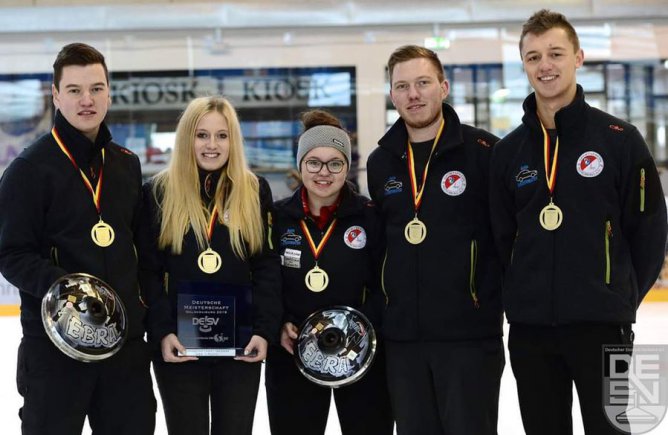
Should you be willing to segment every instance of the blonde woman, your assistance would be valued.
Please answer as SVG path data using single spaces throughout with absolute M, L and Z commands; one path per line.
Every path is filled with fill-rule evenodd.
M 280 272 L 278 258 L 271 248 L 267 233 L 272 197 L 268 183 L 249 171 L 243 154 L 243 141 L 237 116 L 229 101 L 221 97 L 194 98 L 183 113 L 177 126 L 175 147 L 169 167 L 158 174 L 144 186 L 144 225 L 151 229 L 140 247 L 143 288 L 149 303 L 149 339 L 160 346 L 154 358 L 154 368 L 164 408 L 169 434 L 251 434 L 260 376 L 261 362 L 266 357 L 268 341 L 275 341 L 280 327 Z M 248 343 L 236 343 L 236 347 L 244 347 L 244 355 L 231 358 L 181 356 L 186 350 L 177 336 L 177 302 L 179 294 L 194 289 L 247 288 L 252 302 L 252 329 Z M 237 316 L 241 315 L 237 304 Z

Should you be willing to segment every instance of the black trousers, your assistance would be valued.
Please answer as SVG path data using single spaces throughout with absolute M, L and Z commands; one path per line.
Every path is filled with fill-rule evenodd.
M 505 362 L 502 338 L 498 337 L 480 340 L 449 342 L 387 342 L 387 370 L 388 382 L 398 435 L 497 435 L 498 406 L 500 382 Z
M 23 337 L 18 351 L 17 384 L 18 390 L 25 400 L 19 413 L 22 421 L 22 434 L 27 435 L 73 435 L 82 433 L 84 419 L 88 416 L 93 435 L 153 435 L 155 426 L 156 405 L 150 372 L 150 352 L 146 343 L 139 339 L 127 341 L 115 355 L 105 360 L 87 363 L 77 361 L 65 355 L 54 346 L 48 338 Z
M 330 397 L 333 392 L 342 435 L 393 435 L 393 423 L 386 383 L 382 348 L 380 348 L 368 372 L 358 381 L 350 385 L 334 389 L 318 385 L 308 380 L 299 372 L 291 355 L 278 346 L 271 346 L 267 360 L 265 378 L 269 417 L 272 435 L 323 435 L 326 428 L 330 405 Z
M 177 363 L 154 362 L 154 369 L 165 413 L 167 427 L 169 435 L 251 435 L 260 379 L 261 363 L 248 363 L 228 358 L 201 358 L 197 361 Z
M 605 415 L 603 395 L 603 345 L 632 344 L 632 332 L 630 326 L 591 324 L 558 327 L 511 324 L 509 335 L 509 352 L 512 369 L 516 380 L 523 424 L 527 435 L 572 435 L 572 391 L 574 383 L 577 390 L 585 433 L 595 435 L 624 434 L 609 423 Z

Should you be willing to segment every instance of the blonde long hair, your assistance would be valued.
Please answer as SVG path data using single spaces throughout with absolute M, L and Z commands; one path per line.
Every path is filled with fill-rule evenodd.
M 170 246 L 173 253 L 178 254 L 182 253 L 183 239 L 188 230 L 192 228 L 201 251 L 207 247 L 207 231 L 211 212 L 201 199 L 200 182 L 194 148 L 196 129 L 203 116 L 214 111 L 220 113 L 227 121 L 229 133 L 229 157 L 227 163 L 220 169 L 221 173 L 215 192 L 215 207 L 218 211 L 218 222 L 227 225 L 233 252 L 242 259 L 261 251 L 264 240 L 264 229 L 260 208 L 258 179 L 248 168 L 243 149 L 243 140 L 239 121 L 235 110 L 228 100 L 222 97 L 201 97 L 192 100 L 180 117 L 176 132 L 176 141 L 169 166 L 155 176 L 154 193 L 157 198 L 161 198 L 161 228 L 158 242 L 160 248 L 165 249 Z M 229 219 L 223 220 L 227 210 Z

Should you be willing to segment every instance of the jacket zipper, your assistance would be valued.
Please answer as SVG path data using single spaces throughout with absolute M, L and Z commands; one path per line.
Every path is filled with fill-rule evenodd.
M 557 314 L 557 293 L 555 289 L 554 276 L 555 276 L 556 262 L 553 260 L 556 256 L 556 240 L 555 242 L 556 235 L 554 231 L 552 235 L 551 233 L 552 249 L 551 274 L 549 279 L 550 285 L 550 293 L 552 314 L 551 325 L 555 327 L 558 323 Z
M 55 266 L 59 266 L 59 262 L 58 257 L 57 247 L 53 246 L 52 245 L 50 254 L 52 261 L 53 261 Z
M 145 301 L 143 292 L 140 283 L 138 282 L 137 284 L 139 301 L 142 306 L 146 309 L 150 308 L 149 307 L 149 306 L 146 301 Z M 135 262 L 138 263 L 139 259 L 138 258 L 138 252 L 135 244 L 133 243 L 132 245 L 135 258 Z
M 510 261 L 510 265 L 512 265 L 514 256 L 514 252 L 518 237 L 519 237 L 519 230 L 516 230 L 516 233 L 513 241 L 513 245 L 511 250 Z
M 165 294 L 168 294 L 169 292 L 169 273 L 165 271 L 163 279 L 164 290 Z
M 479 308 L 479 300 L 477 295 L 477 291 L 475 287 L 475 273 L 477 262 L 478 249 L 477 246 L 477 240 L 473 239 L 470 246 L 470 265 L 469 288 L 470 294 L 474 304 L 475 308 Z
M 641 167 L 640 172 L 640 211 L 641 213 L 645 211 L 645 169 Z
M 387 292 L 385 288 L 385 269 L 387 258 L 387 250 L 386 248 L 385 254 L 383 260 L 381 272 L 381 288 L 384 295 L 385 299 L 386 307 L 389 303 L 389 298 Z
M 606 220 L 605 235 L 605 258 L 606 262 L 605 273 L 605 281 L 606 285 L 609 285 L 611 281 L 611 271 L 610 250 L 610 246 L 612 235 L 612 228 L 610 220 Z

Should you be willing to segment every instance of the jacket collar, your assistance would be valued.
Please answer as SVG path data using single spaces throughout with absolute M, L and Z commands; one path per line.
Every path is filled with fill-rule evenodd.
M 209 204 L 214 199 L 216 190 L 222 171 L 223 170 L 211 171 L 207 171 L 197 167 L 200 186 L 200 194 L 201 198 L 205 204 Z
M 586 111 L 590 106 L 585 102 L 583 88 L 577 84 L 576 95 L 570 104 L 560 109 L 555 115 L 555 124 L 560 137 L 574 136 L 581 137 L 584 126 L 586 122 Z M 525 113 L 522 119 L 524 125 L 538 133 L 542 136 L 542 132 L 539 119 L 537 113 L 537 106 L 535 93 L 531 93 L 525 100 L 523 104 L 523 108 Z
M 434 153 L 435 158 L 444 151 L 450 149 L 460 146 L 464 144 L 460 120 L 454 109 L 448 103 L 443 103 L 442 107 L 442 111 L 445 122 L 445 126 Z M 402 158 L 406 158 L 408 138 L 408 134 L 404 120 L 400 117 L 379 141 L 379 146 Z
M 335 216 L 341 218 L 362 213 L 362 206 L 359 202 L 355 200 L 355 193 L 347 181 L 342 187 L 341 196 L 341 201 L 335 213 Z M 296 220 L 304 219 L 304 213 L 301 196 L 303 185 L 299 187 L 285 203 L 285 207 L 286 213 Z
M 92 142 L 78 130 L 69 123 L 61 113 L 57 110 L 54 122 L 55 127 L 59 135 L 74 158 L 78 166 L 82 168 L 88 167 L 97 154 L 112 141 L 111 133 L 105 123 L 101 124 L 95 143 Z

